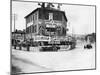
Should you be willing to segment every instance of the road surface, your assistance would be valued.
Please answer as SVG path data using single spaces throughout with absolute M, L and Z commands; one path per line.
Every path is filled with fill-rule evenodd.
M 95 47 L 94 45 L 92 49 L 85 49 L 81 46 L 79 45 L 75 48 L 77 49 L 75 49 L 68 51 L 50 52 L 32 52 L 17 50 L 12 49 L 12 63 L 13 67 L 17 68 L 19 70 L 14 69 L 17 70 L 13 72 L 15 73 L 23 73 L 38 72 L 42 72 L 55 71 L 70 70 L 85 69 L 91 69 L 95 68 Z

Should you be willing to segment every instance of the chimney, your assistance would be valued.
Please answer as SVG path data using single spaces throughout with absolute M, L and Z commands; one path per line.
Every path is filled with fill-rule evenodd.
M 45 3 L 44 2 L 42 3 L 38 3 L 39 6 L 41 6 L 41 8 L 45 8 Z
M 63 5 L 62 4 L 58 4 L 57 9 L 58 7 L 58 10 L 62 9 L 59 7 Z

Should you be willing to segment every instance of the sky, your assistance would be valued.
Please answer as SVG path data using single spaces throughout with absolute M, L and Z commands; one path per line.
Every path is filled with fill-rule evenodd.
M 95 7 L 91 6 L 87 6 L 73 5 L 62 4 L 61 9 L 61 10 L 65 11 L 66 16 L 68 20 L 67 27 L 69 29 L 68 33 L 79 34 L 88 34 L 94 32 L 95 32 Z M 32 11 L 38 7 L 41 7 L 37 5 L 39 4 L 38 3 L 30 2 L 24 2 L 12 1 L 12 32 L 14 29 L 14 21 L 13 14 L 16 14 L 15 27 L 16 29 L 21 30 L 25 29 L 25 19 L 24 17 Z M 57 5 L 57 4 L 54 4 L 56 9 Z

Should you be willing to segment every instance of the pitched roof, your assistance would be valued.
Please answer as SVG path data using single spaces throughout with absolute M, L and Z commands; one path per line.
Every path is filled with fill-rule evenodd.
M 41 10 L 42 9 L 50 11 L 61 12 L 64 16 L 65 20 L 68 21 L 64 11 L 61 11 L 57 9 L 51 8 L 38 8 L 34 10 L 26 16 L 24 17 L 26 18 L 37 11 Z
M 32 12 L 25 16 L 25 18 L 26 18 L 32 14 L 39 10 L 41 8 L 38 8 L 32 11 Z

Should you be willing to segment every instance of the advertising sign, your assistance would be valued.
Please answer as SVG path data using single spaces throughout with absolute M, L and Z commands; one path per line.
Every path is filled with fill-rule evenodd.
M 34 41 L 50 41 L 51 38 L 46 36 L 35 36 L 34 39 Z

